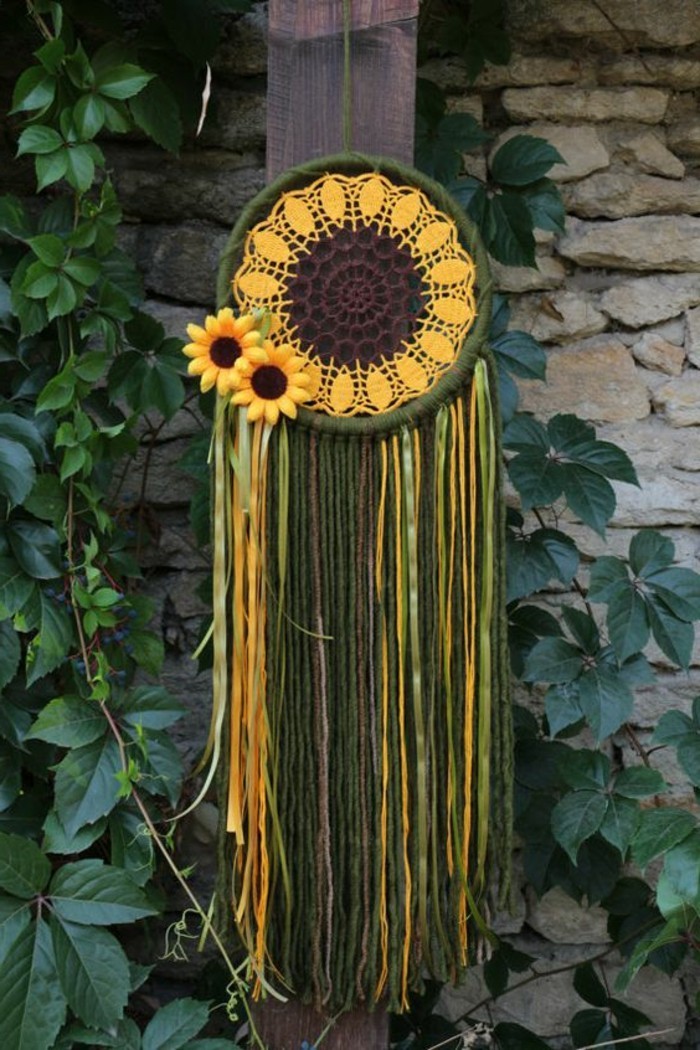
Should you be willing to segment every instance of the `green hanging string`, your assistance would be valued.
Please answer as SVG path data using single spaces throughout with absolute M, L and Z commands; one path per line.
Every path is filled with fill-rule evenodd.
M 343 16 L 344 20 L 343 33 L 343 149 L 346 153 L 352 152 L 352 85 L 351 62 L 351 0 L 343 0 Z

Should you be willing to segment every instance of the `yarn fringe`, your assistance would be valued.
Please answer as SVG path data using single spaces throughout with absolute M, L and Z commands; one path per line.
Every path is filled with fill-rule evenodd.
M 478 358 L 471 383 L 457 399 L 393 434 L 345 437 L 282 422 L 274 428 L 247 422 L 244 409 L 220 407 L 213 442 L 215 513 L 219 527 L 214 554 L 214 708 L 206 755 L 219 770 L 226 797 L 222 855 L 226 860 L 223 897 L 251 960 L 254 996 L 276 981 L 328 1012 L 384 1001 L 400 1011 L 426 971 L 439 980 L 456 980 L 487 930 L 478 908 L 496 874 L 502 900 L 508 895 L 512 766 L 503 615 L 503 516 L 499 497 L 500 465 L 491 359 Z

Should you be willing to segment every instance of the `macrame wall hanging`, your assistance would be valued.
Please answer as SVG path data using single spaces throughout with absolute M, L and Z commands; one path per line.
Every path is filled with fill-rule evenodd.
M 235 227 L 221 267 L 218 316 L 190 329 L 190 371 L 218 393 L 212 448 L 214 483 L 214 708 L 205 760 L 220 779 L 224 817 L 220 854 L 220 902 L 250 954 L 255 995 L 270 984 L 333 1013 L 361 1002 L 401 1009 L 424 975 L 453 980 L 468 963 L 478 938 L 489 884 L 506 895 L 510 846 L 511 728 L 506 684 L 502 531 L 494 367 L 486 343 L 490 314 L 490 280 L 485 255 L 471 223 L 438 185 L 395 163 L 346 153 L 287 172 L 253 201 Z

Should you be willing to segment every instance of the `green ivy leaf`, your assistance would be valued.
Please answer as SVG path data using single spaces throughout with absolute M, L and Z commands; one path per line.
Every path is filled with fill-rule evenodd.
M 631 716 L 634 705 L 633 694 L 618 669 L 600 663 L 593 667 L 586 669 L 577 682 L 581 707 L 595 737 L 600 741 L 615 732 Z
M 598 976 L 592 963 L 586 962 L 578 965 L 574 972 L 573 986 L 578 995 L 585 1001 L 596 1007 L 606 1007 L 608 1002 L 608 994 L 602 982 Z
M 666 607 L 652 595 L 646 595 L 646 606 L 652 633 L 656 642 L 667 657 L 682 668 L 687 669 L 690 663 L 694 638 L 694 630 L 693 625 L 680 620 L 668 611 Z
M 21 657 L 21 649 L 18 636 L 11 622 L 8 620 L 0 622 L 0 693 L 14 677 L 18 669 Z
M 565 162 L 557 150 L 545 140 L 531 135 L 519 134 L 506 141 L 496 152 L 491 161 L 491 173 L 496 182 L 510 186 L 523 186 L 540 181 L 554 164 Z
M 42 155 L 53 153 L 65 145 L 61 135 L 54 129 L 45 125 L 34 124 L 24 129 L 19 137 L 18 144 L 17 157 L 29 153 Z
M 91 743 L 105 735 L 108 729 L 106 718 L 99 706 L 94 702 L 79 696 L 68 695 L 51 700 L 41 711 L 28 734 L 26 739 L 39 739 L 63 747 L 78 747 Z
M 142 1050 L 180 1050 L 192 1037 L 196 1035 L 207 1022 L 209 1013 L 209 1003 L 191 998 L 184 998 L 175 1000 L 158 1010 L 145 1029 L 142 1039 Z
M 131 98 L 139 93 L 153 78 L 154 74 L 150 73 L 131 63 L 125 63 L 119 66 L 107 67 L 96 79 L 95 87 L 99 94 L 110 99 L 122 100 Z
M 95 176 L 95 163 L 93 155 L 88 145 L 79 145 L 71 144 L 65 154 L 66 165 L 65 170 L 65 176 L 70 185 L 79 193 L 86 193 L 93 183 Z
M 562 638 L 544 638 L 539 641 L 530 652 L 525 664 L 524 681 L 534 682 L 536 681 L 557 684 L 571 682 L 579 677 L 583 668 L 582 655 L 579 649 Z
M 444 116 L 434 125 L 429 125 L 425 118 L 419 114 L 416 123 L 416 139 L 415 162 L 417 167 L 436 180 L 448 185 L 459 173 L 462 163 L 461 154 L 475 149 L 488 139 L 478 123 L 470 114 L 460 113 L 452 113 Z
M 29 575 L 38 579 L 53 579 L 62 574 L 62 553 L 59 537 L 55 529 L 42 523 L 20 520 L 10 522 L 7 526 L 7 536 L 14 555 L 19 565 Z
M 485 236 L 486 246 L 494 258 L 505 265 L 535 267 L 535 242 L 531 215 L 522 197 L 516 193 L 504 192 L 488 199 Z
M 27 651 L 26 665 L 27 669 L 27 684 L 32 685 L 38 680 L 51 672 L 64 661 L 74 641 L 74 627 L 72 617 L 68 609 L 55 603 L 53 599 L 42 593 L 40 597 L 40 623 L 39 632 L 32 641 Z
M 30 907 L 26 901 L 0 894 L 0 965 L 1 967 L 9 950 L 15 941 L 28 925 L 31 917 Z
M 616 502 L 614 491 L 608 480 L 585 468 L 573 464 L 563 467 L 563 490 L 569 507 L 582 521 L 601 535 L 604 535 L 606 525 L 614 513 Z
M 608 807 L 608 800 L 600 791 L 578 790 L 566 794 L 557 804 L 552 812 L 552 832 L 556 840 L 566 852 L 575 866 L 579 848 L 584 841 L 592 836 L 600 827 Z
M 531 1031 L 516 1023 L 502 1022 L 495 1026 L 493 1031 L 500 1050 L 550 1050 L 549 1045 Z
M 122 768 L 116 743 L 112 738 L 104 737 L 92 743 L 70 751 L 56 767 L 55 792 L 58 816 L 70 836 L 86 824 L 90 824 L 109 813 L 118 802 L 118 786 L 117 775 Z
M 545 709 L 550 735 L 555 737 L 564 730 L 580 722 L 584 716 L 579 700 L 577 684 L 575 682 L 550 687 L 545 694 Z
M 521 194 L 531 216 L 533 227 L 557 233 L 564 231 L 565 225 L 566 213 L 562 197 L 556 184 L 546 177 L 528 186 L 523 187 Z
M 137 885 L 142 886 L 150 879 L 154 865 L 154 850 L 152 838 L 145 826 L 141 814 L 125 805 L 121 805 L 110 814 L 109 820 L 111 861 L 115 867 L 126 870 Z
M 44 821 L 43 828 L 44 835 L 42 843 L 43 850 L 48 853 L 63 855 L 80 853 L 86 850 L 103 835 L 107 825 L 106 818 L 97 821 L 80 829 L 71 837 L 67 834 L 55 811 L 51 810 Z
M 626 661 L 629 657 L 643 649 L 647 643 L 650 631 L 645 600 L 631 582 L 626 588 L 618 588 L 610 597 L 607 614 L 607 623 L 610 639 L 620 662 Z
M 668 851 L 664 859 L 664 866 L 657 890 L 657 903 L 665 918 L 670 918 L 676 911 L 687 912 L 689 908 L 696 912 L 700 912 L 700 829 L 696 826 L 692 832 Z
M 42 110 L 51 105 L 55 96 L 56 80 L 43 67 L 35 66 L 24 71 L 18 79 L 15 85 L 10 113 L 26 112 L 34 110 Z
M 671 564 L 674 556 L 674 546 L 671 540 L 652 529 L 643 529 L 636 533 L 630 542 L 629 555 L 630 565 L 635 576 L 644 578 L 648 574 L 655 572 Z
M 527 333 L 522 331 L 514 330 L 505 333 L 491 343 L 492 348 L 498 359 L 510 373 L 520 378 L 545 380 L 546 356 L 540 343 Z
M 625 564 L 621 559 L 610 556 L 600 556 L 591 567 L 588 597 L 591 602 L 609 602 L 622 591 L 630 587 L 632 582 Z
M 132 922 L 157 912 L 149 903 L 143 892 L 124 871 L 95 859 L 87 859 L 63 865 L 57 872 L 50 885 L 49 892 L 54 910 L 62 919 L 83 925 L 94 925 L 101 926 Z
M 592 656 L 598 654 L 600 647 L 600 635 L 594 619 L 585 611 L 566 605 L 562 610 L 563 619 L 574 640 L 583 650 L 586 654 Z
M 187 709 L 165 689 L 158 686 L 142 686 L 131 690 L 125 696 L 120 705 L 125 722 L 134 726 L 139 725 L 146 729 L 157 730 L 165 729 L 180 719 Z
M 9 194 L 0 196 L 0 230 L 15 239 L 27 241 L 32 234 L 32 224 L 23 204 L 16 196 Z M 27 256 L 24 261 L 27 266 L 31 261 L 31 256 Z
M 638 804 L 630 799 L 613 794 L 608 798 L 608 806 L 600 827 L 600 834 L 619 851 L 623 858 L 631 843 L 639 823 L 640 811 Z
M 13 615 L 19 611 L 30 598 L 36 586 L 35 582 L 20 569 L 16 561 L 10 557 L 0 557 L 0 604 L 6 611 L 8 615 Z
M 174 95 L 160 77 L 155 77 L 129 102 L 129 108 L 136 124 L 158 145 L 172 153 L 177 153 L 182 145 L 183 129 L 179 106 Z
M 0 1040 L 5 1050 L 47 1050 L 52 1046 L 66 1016 L 66 1000 L 56 979 L 56 961 L 49 929 L 43 918 L 25 927 L 9 949 L 3 967 L 3 979 L 0 983 Z
M 626 768 L 618 774 L 615 780 L 614 788 L 615 794 L 631 799 L 643 798 L 662 793 L 666 787 L 664 779 L 658 771 L 645 766 Z
M 49 233 L 45 233 L 31 238 L 28 242 L 33 252 L 42 263 L 49 267 L 56 268 L 62 265 L 66 252 L 66 248 L 64 243 L 59 236 Z M 25 292 L 28 290 L 25 285 Z
M 642 869 L 655 857 L 669 850 L 680 842 L 695 829 L 696 822 L 695 817 L 687 811 L 669 807 L 642 811 L 640 823 L 632 844 L 633 859 Z
M 10 507 L 22 504 L 31 491 L 35 481 L 36 473 L 34 462 L 30 453 L 24 445 L 16 441 L 0 436 L 0 493 L 8 502 Z
M 0 832 L 0 888 L 22 899 L 32 899 L 45 889 L 51 874 L 51 865 L 36 844 L 29 839 L 17 835 Z
M 98 94 L 90 93 L 80 97 L 73 108 L 73 120 L 79 137 L 82 141 L 93 139 L 103 127 L 106 117 L 104 101 Z
M 35 160 L 35 166 L 37 178 L 37 188 L 39 192 L 61 179 L 66 175 L 68 164 L 68 148 L 61 148 L 55 152 L 37 156 Z
M 51 918 L 51 933 L 55 950 L 56 964 L 61 987 L 71 1009 L 88 1026 L 110 1028 L 120 1020 L 129 995 L 130 981 L 128 962 L 122 949 L 115 937 L 104 929 L 72 923 L 54 913 Z
M 700 575 L 689 569 L 681 568 L 663 568 L 647 574 L 644 579 L 647 586 L 672 615 L 683 621 L 690 622 L 700 619 Z
M 590 1047 L 601 1041 L 614 1039 L 608 1019 L 607 1013 L 599 1009 L 584 1009 L 576 1013 L 573 1017 L 570 1024 L 570 1033 L 574 1047 Z
M 132 646 L 132 654 L 134 661 L 149 674 L 156 675 L 160 672 L 165 656 L 163 640 L 150 631 L 140 631 L 134 630 L 130 636 L 130 642 Z
M 150 731 L 146 736 L 146 756 L 143 765 L 143 775 L 139 785 L 150 794 L 163 794 L 173 807 L 177 804 L 181 790 L 183 774 L 182 758 L 176 746 L 166 733 Z
M 595 790 L 601 791 L 606 789 L 610 776 L 610 761 L 607 756 L 598 751 L 581 748 L 573 749 L 566 747 L 561 753 L 559 761 L 562 775 L 566 783 L 573 788 Z

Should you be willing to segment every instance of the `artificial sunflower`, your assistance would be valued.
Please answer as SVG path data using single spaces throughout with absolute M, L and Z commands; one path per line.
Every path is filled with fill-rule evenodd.
M 275 346 L 271 341 L 267 340 L 263 343 L 264 358 L 259 352 L 241 364 L 239 385 L 232 398 L 234 404 L 247 406 L 247 417 L 250 423 L 262 418 L 270 425 L 276 424 L 281 413 L 292 419 L 296 418 L 298 405 L 308 399 L 309 376 L 304 370 L 305 362 L 289 344 Z
M 310 380 L 310 407 L 337 417 L 387 412 L 431 389 L 454 364 L 476 315 L 474 293 L 475 265 L 460 241 L 456 223 L 432 204 L 425 193 L 415 187 L 397 184 L 377 172 L 355 175 L 325 174 L 304 188 L 281 195 L 266 218 L 253 227 L 247 238 L 242 262 L 233 278 L 233 295 L 242 310 L 265 308 L 275 315 L 274 335 L 305 359 Z
M 238 387 L 242 373 L 241 366 L 248 358 L 254 358 L 262 346 L 263 338 L 261 330 L 263 314 L 251 312 L 235 317 L 231 308 L 220 309 L 216 316 L 210 315 L 206 317 L 204 328 L 194 324 L 187 325 L 187 332 L 192 342 L 184 346 L 183 351 L 191 360 L 188 366 L 188 374 L 200 376 L 201 391 L 206 392 L 215 386 L 220 396 L 224 396 Z

